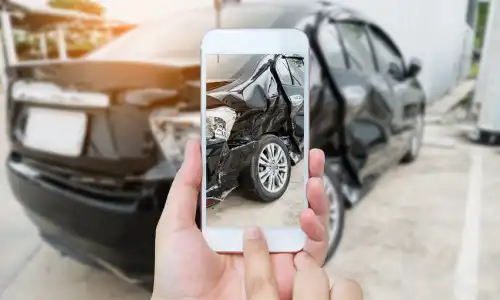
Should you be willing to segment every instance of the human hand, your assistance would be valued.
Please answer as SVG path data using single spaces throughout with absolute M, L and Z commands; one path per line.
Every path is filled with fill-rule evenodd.
M 293 300 L 363 300 L 362 290 L 357 283 L 350 281 L 338 281 L 330 291 L 329 278 L 324 270 L 305 252 L 301 252 L 295 256 L 294 260 L 297 271 L 295 275 L 293 286 Z M 265 238 L 259 228 L 253 228 L 245 232 L 244 240 L 245 286 L 247 300 L 278 300 L 279 296 L 270 255 Z
M 243 256 L 239 254 L 219 254 L 213 251 L 207 244 L 195 221 L 198 194 L 200 190 L 202 175 L 201 147 L 199 142 L 190 141 L 186 147 L 185 160 L 174 181 L 167 199 L 165 208 L 156 229 L 155 268 L 153 299 L 171 300 L 192 299 L 245 299 L 244 275 L 245 271 Z M 324 153 L 319 150 L 311 150 L 309 154 L 309 178 L 307 186 L 307 196 L 310 208 L 304 210 L 300 216 L 300 226 L 306 234 L 307 238 L 304 248 L 300 253 L 306 253 L 317 265 L 322 265 L 325 258 L 327 247 L 327 229 L 329 209 L 329 205 L 325 197 L 322 179 L 324 171 Z M 272 267 L 275 273 L 275 281 L 280 299 L 291 299 L 295 273 L 294 258 L 298 255 L 289 253 L 270 254 Z

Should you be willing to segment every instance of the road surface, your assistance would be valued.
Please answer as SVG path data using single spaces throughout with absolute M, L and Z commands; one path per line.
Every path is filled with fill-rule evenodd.
M 286 191 L 280 199 L 269 203 L 261 202 L 243 197 L 238 189 L 234 191 L 221 203 L 212 207 L 207 209 L 207 222 L 208 226 L 219 227 L 248 227 L 252 226 L 269 227 L 275 227 L 298 226 L 299 215 L 303 209 L 307 206 L 304 198 L 305 192 L 304 176 L 305 172 L 304 163 L 300 162 L 297 166 L 293 167 L 289 185 Z

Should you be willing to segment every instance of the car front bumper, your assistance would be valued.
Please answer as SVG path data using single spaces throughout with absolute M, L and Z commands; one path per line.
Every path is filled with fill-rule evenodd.
M 38 229 L 43 239 L 63 253 L 84 259 L 100 265 L 127 280 L 135 283 L 142 282 L 150 282 L 154 269 L 154 245 L 156 225 L 161 214 L 161 208 L 143 207 L 139 204 L 142 196 L 138 195 L 137 202 L 126 204 L 106 203 L 101 200 L 82 195 L 51 183 L 38 176 L 37 171 L 24 164 L 14 161 L 10 156 L 6 163 L 9 183 L 14 194 Z M 167 184 L 169 189 L 171 181 L 161 185 Z

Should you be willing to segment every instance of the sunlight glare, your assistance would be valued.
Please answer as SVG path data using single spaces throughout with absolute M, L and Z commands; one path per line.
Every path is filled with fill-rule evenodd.
M 102 0 L 98 1 L 106 8 L 106 17 L 110 19 L 127 21 L 130 22 L 138 22 L 136 23 L 158 18 L 172 12 L 212 4 L 214 0 L 180 0 L 176 1 L 172 0 L 143 0 L 139 1 L 135 0 Z

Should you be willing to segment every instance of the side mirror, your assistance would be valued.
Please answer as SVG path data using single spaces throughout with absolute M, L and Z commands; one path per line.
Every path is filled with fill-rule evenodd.
M 421 60 L 414 58 L 412 59 L 411 59 L 409 64 L 408 67 L 406 77 L 408 78 L 412 78 L 418 76 L 418 74 L 421 72 L 422 66 Z
M 403 80 L 405 77 L 405 75 L 403 71 L 398 64 L 394 63 L 390 63 L 388 72 L 390 76 L 397 80 Z

